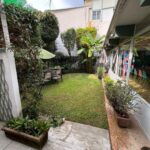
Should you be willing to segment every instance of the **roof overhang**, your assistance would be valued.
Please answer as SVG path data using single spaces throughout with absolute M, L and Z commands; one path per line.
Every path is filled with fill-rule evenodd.
M 140 4 L 142 7 L 145 6 L 150 6 L 150 0 L 139 0 Z
M 106 37 L 104 45 L 106 48 L 106 45 L 113 45 L 109 43 L 110 39 L 117 37 L 120 39 L 120 42 L 117 44 L 120 45 L 123 43 L 130 41 L 130 40 L 133 36 L 137 37 L 136 36 L 142 35 L 150 31 L 150 6 L 149 4 L 150 0 L 118 0 L 118 1 L 113 17 L 108 31 Z

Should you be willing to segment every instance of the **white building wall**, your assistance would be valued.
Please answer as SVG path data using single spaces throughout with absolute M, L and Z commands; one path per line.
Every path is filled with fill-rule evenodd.
M 96 27 L 98 31 L 98 34 L 99 36 L 106 35 L 107 32 L 112 18 L 113 17 L 114 9 L 116 5 L 116 1 L 118 0 L 93 0 L 92 3 L 92 11 L 96 10 L 100 10 L 101 11 L 101 15 L 99 20 L 92 20 L 92 16 L 90 17 L 92 22 L 92 25 Z
M 86 27 L 88 23 L 88 18 L 89 8 L 87 7 L 82 7 L 80 8 L 75 8 L 71 9 L 61 10 L 51 11 L 54 13 L 58 20 L 59 24 L 60 32 L 63 32 L 70 28 L 75 28 L 75 29 L 79 28 Z
M 4 65 L 4 68 L 5 72 L 4 72 L 7 85 L 8 85 L 8 90 L 9 96 L 12 106 L 12 113 L 13 117 L 17 117 L 21 115 L 22 114 L 22 110 L 21 105 L 19 89 L 17 77 L 16 68 L 15 64 L 14 55 L 12 51 L 8 51 L 5 53 L 0 53 L 0 60 L 2 60 Z
M 1 14 L 0 16 L 3 29 L 4 36 L 6 47 L 6 52 L 1 52 L 0 55 L 0 61 L 1 59 L 4 65 L 4 74 L 5 78 L 8 88 L 7 88 L 9 96 L 10 102 L 11 100 L 12 109 L 12 113 L 13 117 L 17 117 L 21 115 L 22 114 L 22 110 L 21 105 L 20 96 L 18 82 L 16 68 L 14 56 L 14 54 L 12 50 L 8 49 L 10 46 L 10 42 L 8 30 L 6 18 L 5 14 Z
M 89 8 L 88 6 L 86 7 L 75 8 L 71 9 L 61 10 L 51 11 L 54 13 L 58 20 L 59 24 L 60 33 L 61 33 L 65 31 L 70 28 L 74 28 L 75 29 L 79 28 L 83 28 L 87 26 L 88 25 L 89 17 L 88 19 L 89 15 L 87 15 L 91 12 L 89 12 Z M 62 52 L 64 55 L 68 55 L 68 52 L 64 46 L 63 47 L 63 42 L 61 40 L 60 34 L 56 40 L 56 47 L 58 52 Z M 76 50 L 74 49 L 72 52 L 72 56 L 76 56 L 77 54 Z

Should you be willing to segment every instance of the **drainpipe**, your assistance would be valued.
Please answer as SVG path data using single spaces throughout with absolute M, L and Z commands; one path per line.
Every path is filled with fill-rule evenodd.
M 126 79 L 126 84 L 128 84 L 130 74 L 130 70 L 133 56 L 134 40 L 134 37 L 132 37 L 130 44 L 129 58 L 128 61 L 128 67 Z

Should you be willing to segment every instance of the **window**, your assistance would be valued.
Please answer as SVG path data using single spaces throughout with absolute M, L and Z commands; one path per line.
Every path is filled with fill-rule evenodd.
M 100 14 L 101 14 L 100 10 L 94 10 L 92 14 L 92 19 L 95 20 L 100 20 Z

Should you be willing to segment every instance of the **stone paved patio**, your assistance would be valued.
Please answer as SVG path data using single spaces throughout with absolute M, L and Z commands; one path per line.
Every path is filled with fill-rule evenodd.
M 110 150 L 110 147 L 108 130 L 98 128 L 87 125 L 85 125 L 68 121 L 66 121 L 62 126 L 54 129 L 52 127 L 49 131 L 49 139 L 47 143 L 43 148 L 43 150 Z M 0 150 L 34 150 L 34 148 L 29 147 L 20 143 L 13 141 L 7 138 L 1 130 L 0 135 Z M 0 128 L 2 124 L 1 123 Z

